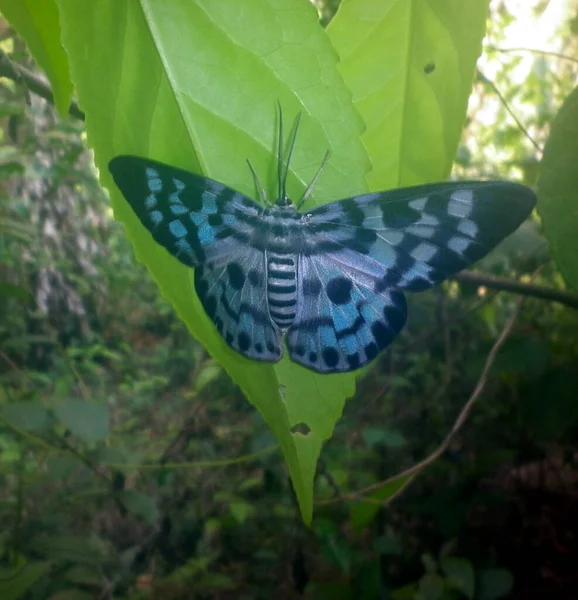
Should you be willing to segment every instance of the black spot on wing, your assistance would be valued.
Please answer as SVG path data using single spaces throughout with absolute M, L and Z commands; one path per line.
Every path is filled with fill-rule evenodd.
M 387 327 L 382 321 L 375 321 L 371 327 L 371 331 L 377 344 L 379 348 L 384 348 L 388 346 L 392 341 L 395 336 L 392 330 Z
M 251 340 L 249 336 L 245 331 L 241 331 L 238 335 L 238 345 L 241 352 L 246 352 L 251 346 Z
M 352 284 L 351 280 L 344 277 L 336 277 L 329 281 L 326 288 L 326 294 L 331 302 L 336 305 L 341 305 L 346 304 L 351 300 Z
M 218 213 L 210 214 L 208 217 L 208 223 L 213 227 L 219 227 L 223 222 L 223 218 L 221 214 L 217 212 Z
M 263 278 L 262 274 L 259 270 L 255 269 L 250 269 L 247 276 L 249 281 L 252 286 L 257 287 L 261 286 L 263 283 Z
M 236 290 L 241 290 L 245 282 L 245 276 L 243 270 L 239 264 L 234 262 L 232 262 L 227 265 L 227 271 L 229 278 L 229 282 L 231 286 Z
M 293 348 L 294 355 L 295 354 L 300 357 L 304 356 L 306 351 L 304 347 L 304 346 L 299 344 Z
M 329 369 L 333 368 L 338 364 L 339 360 L 339 354 L 336 348 L 331 347 L 327 347 L 322 349 L 322 357 L 325 364 Z
M 383 225 L 387 228 L 392 229 L 402 229 L 410 226 L 420 220 L 421 216 L 421 212 L 412 208 L 408 204 L 400 203 L 386 203 L 381 205 Z
M 369 361 L 373 360 L 377 355 L 379 353 L 379 349 L 377 345 L 373 342 L 371 342 L 364 347 L 364 351 L 368 360 Z
M 360 367 L 360 357 L 358 352 L 355 353 L 350 355 L 345 356 L 350 370 L 354 370 Z
M 346 220 L 348 224 L 356 226 L 361 226 L 366 216 L 364 211 L 360 207 L 360 203 L 354 198 L 350 198 L 340 202 L 341 207 L 346 216 Z

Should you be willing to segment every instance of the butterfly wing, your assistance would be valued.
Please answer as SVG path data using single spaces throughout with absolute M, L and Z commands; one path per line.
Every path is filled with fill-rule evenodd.
M 507 182 L 452 182 L 411 187 L 364 195 L 321 206 L 310 212 L 310 235 L 316 242 L 315 246 L 324 252 L 339 252 L 342 262 L 354 269 L 358 268 L 374 274 L 378 278 L 374 290 L 379 291 L 392 287 L 399 290 L 420 291 L 432 286 L 483 257 L 521 224 L 530 213 L 536 202 L 535 194 L 525 186 Z
M 194 267 L 230 252 L 234 255 L 251 235 L 251 228 L 247 221 L 258 216 L 262 209 L 256 202 L 218 182 L 159 162 L 132 156 L 117 156 L 110 161 L 109 169 L 116 183 L 136 214 L 158 243 L 186 265 Z M 233 241 L 223 247 L 222 240 Z
M 156 241 L 187 266 L 195 268 L 194 282 L 196 291 L 207 314 L 229 346 L 249 358 L 268 361 L 278 361 L 282 354 L 281 334 L 269 317 L 265 289 L 265 254 L 247 243 L 255 232 L 253 224 L 261 211 L 260 205 L 216 181 L 151 160 L 129 156 L 119 156 L 110 161 L 109 168 L 117 185 L 141 221 Z
M 353 370 L 369 362 L 394 339 L 406 322 L 406 306 L 403 291 L 419 291 L 436 284 L 485 255 L 507 235 L 514 231 L 529 214 L 535 203 L 535 195 L 527 188 L 518 184 L 492 182 L 434 184 L 371 194 L 327 204 L 310 211 L 307 216 L 307 248 L 300 260 L 298 309 L 295 320 L 287 333 L 288 348 L 293 360 L 307 367 L 323 373 Z
M 270 318 L 266 298 L 264 253 L 250 247 L 244 247 L 234 256 L 223 254 L 220 259 L 203 264 L 195 269 L 195 288 L 205 311 L 229 346 L 249 359 L 276 362 L 282 357 L 281 332 Z
M 299 277 L 297 311 L 294 322 L 287 331 L 287 345 L 292 360 L 306 367 L 322 373 L 343 372 L 357 369 L 374 359 L 385 347 L 389 345 L 404 326 L 406 319 L 406 302 L 402 292 L 392 289 L 374 290 L 375 278 L 363 272 L 350 269 L 341 262 L 338 253 L 307 256 L 301 254 L 298 269 Z

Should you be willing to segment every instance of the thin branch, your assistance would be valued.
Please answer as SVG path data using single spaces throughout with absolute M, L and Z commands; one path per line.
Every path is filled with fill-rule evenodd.
M 507 53 L 509 52 L 526 53 L 534 53 L 557 58 L 565 60 L 572 62 L 578 63 L 578 59 L 570 56 L 555 52 L 531 48 L 516 47 L 514 48 L 501 48 L 493 46 L 489 46 L 485 49 L 492 51 Z
M 502 103 L 507 111 L 527 138 L 534 146 L 541 155 L 543 151 L 539 144 L 535 141 L 528 131 L 521 122 L 512 110 L 504 97 L 495 84 L 489 79 L 478 69 L 477 72 L 478 79 L 491 87 Z
M 0 77 L 5 77 L 19 84 L 24 84 L 30 91 L 46 100 L 50 103 L 54 105 L 54 96 L 52 90 L 49 85 L 36 75 L 24 67 L 11 60 L 8 55 L 0 50 Z M 69 109 L 69 115 L 80 120 L 84 120 L 85 116 L 75 101 L 71 101 Z
M 440 457 L 447 449 L 465 422 L 471 411 L 484 390 L 492 367 L 500 349 L 512 331 L 524 300 L 524 296 L 518 300 L 515 308 L 489 353 L 482 372 L 472 393 L 456 419 L 450 431 L 438 447 L 428 456 L 423 460 L 409 468 L 389 478 L 351 493 L 342 494 L 340 498 L 322 501 L 318 504 L 327 504 L 342 500 L 362 500 L 367 503 L 373 503 L 386 506 L 405 490 L 420 472 Z M 361 498 L 367 494 L 374 492 L 393 482 L 404 478 L 408 478 L 397 491 L 388 498 L 385 502 L 370 498 Z
M 451 278 L 457 281 L 486 287 L 500 291 L 510 292 L 529 297 L 533 297 L 560 303 L 574 309 L 578 309 L 578 294 L 552 288 L 532 284 L 528 284 L 513 280 L 485 273 L 469 271 L 462 271 Z

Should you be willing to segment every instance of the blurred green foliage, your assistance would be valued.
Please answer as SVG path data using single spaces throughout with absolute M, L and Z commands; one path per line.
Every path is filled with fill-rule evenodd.
M 134 257 L 120 226 L 113 221 L 78 120 L 57 118 L 52 106 L 17 83 L 3 77 L 0 88 L 0 599 L 80 600 L 94 598 L 295 598 L 427 600 L 527 598 L 530 591 L 554 598 L 576 589 L 577 469 L 578 318 L 572 309 L 528 297 L 512 334 L 495 359 L 486 388 L 467 424 L 445 453 L 391 504 L 381 504 L 402 489 L 409 477 L 396 479 L 370 495 L 350 494 L 396 475 L 431 453 L 444 438 L 473 389 L 493 343 L 515 303 L 514 297 L 451 282 L 431 293 L 410 297 L 412 317 L 407 330 L 364 379 L 323 452 L 316 484 L 315 520 L 310 531 L 302 525 L 284 464 L 269 429 L 220 368 L 190 336 Z M 482 61 L 455 170 L 456 175 L 518 177 L 533 185 L 539 176 L 539 153 L 496 95 L 495 85 L 508 105 L 519 109 L 524 126 L 540 147 L 546 142 L 551 122 L 577 77 L 575 62 L 534 53 L 530 75 L 521 84 L 511 83 L 521 55 L 491 50 L 483 60 L 499 55 L 500 68 L 490 77 Z M 484 269 L 511 278 L 529 273 L 549 257 L 537 225 L 531 224 L 484 261 Z M 18 64 L 35 69 L 20 39 L 3 23 L 2 49 Z M 491 46 L 504 45 L 502 32 L 516 18 L 497 2 L 490 23 Z M 574 12 L 557 25 L 569 55 L 578 47 Z M 533 283 L 561 287 L 561 276 L 549 261 Z M 491 121 L 479 117 L 486 102 L 496 107 Z M 325 3 L 323 17 L 328 22 L 336 3 Z

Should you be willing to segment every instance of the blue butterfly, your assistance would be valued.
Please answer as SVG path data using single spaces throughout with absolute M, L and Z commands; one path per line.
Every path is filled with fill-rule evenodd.
M 155 240 L 186 265 L 194 268 L 194 286 L 205 311 L 229 346 L 247 358 L 274 363 L 282 358 L 284 336 L 291 360 L 320 373 L 348 372 L 366 365 L 392 342 L 406 322 L 405 291 L 423 291 L 483 257 L 526 219 L 536 202 L 535 194 L 525 186 L 507 182 L 454 182 L 430 184 L 360 195 L 299 212 L 321 172 L 327 156 L 296 207 L 284 190 L 300 117 L 294 126 L 286 161 L 282 161 L 282 120 L 279 114 L 278 200 L 267 205 L 265 194 L 250 163 L 261 204 L 216 181 L 148 159 L 131 156 L 115 156 L 108 165 L 114 181 Z

